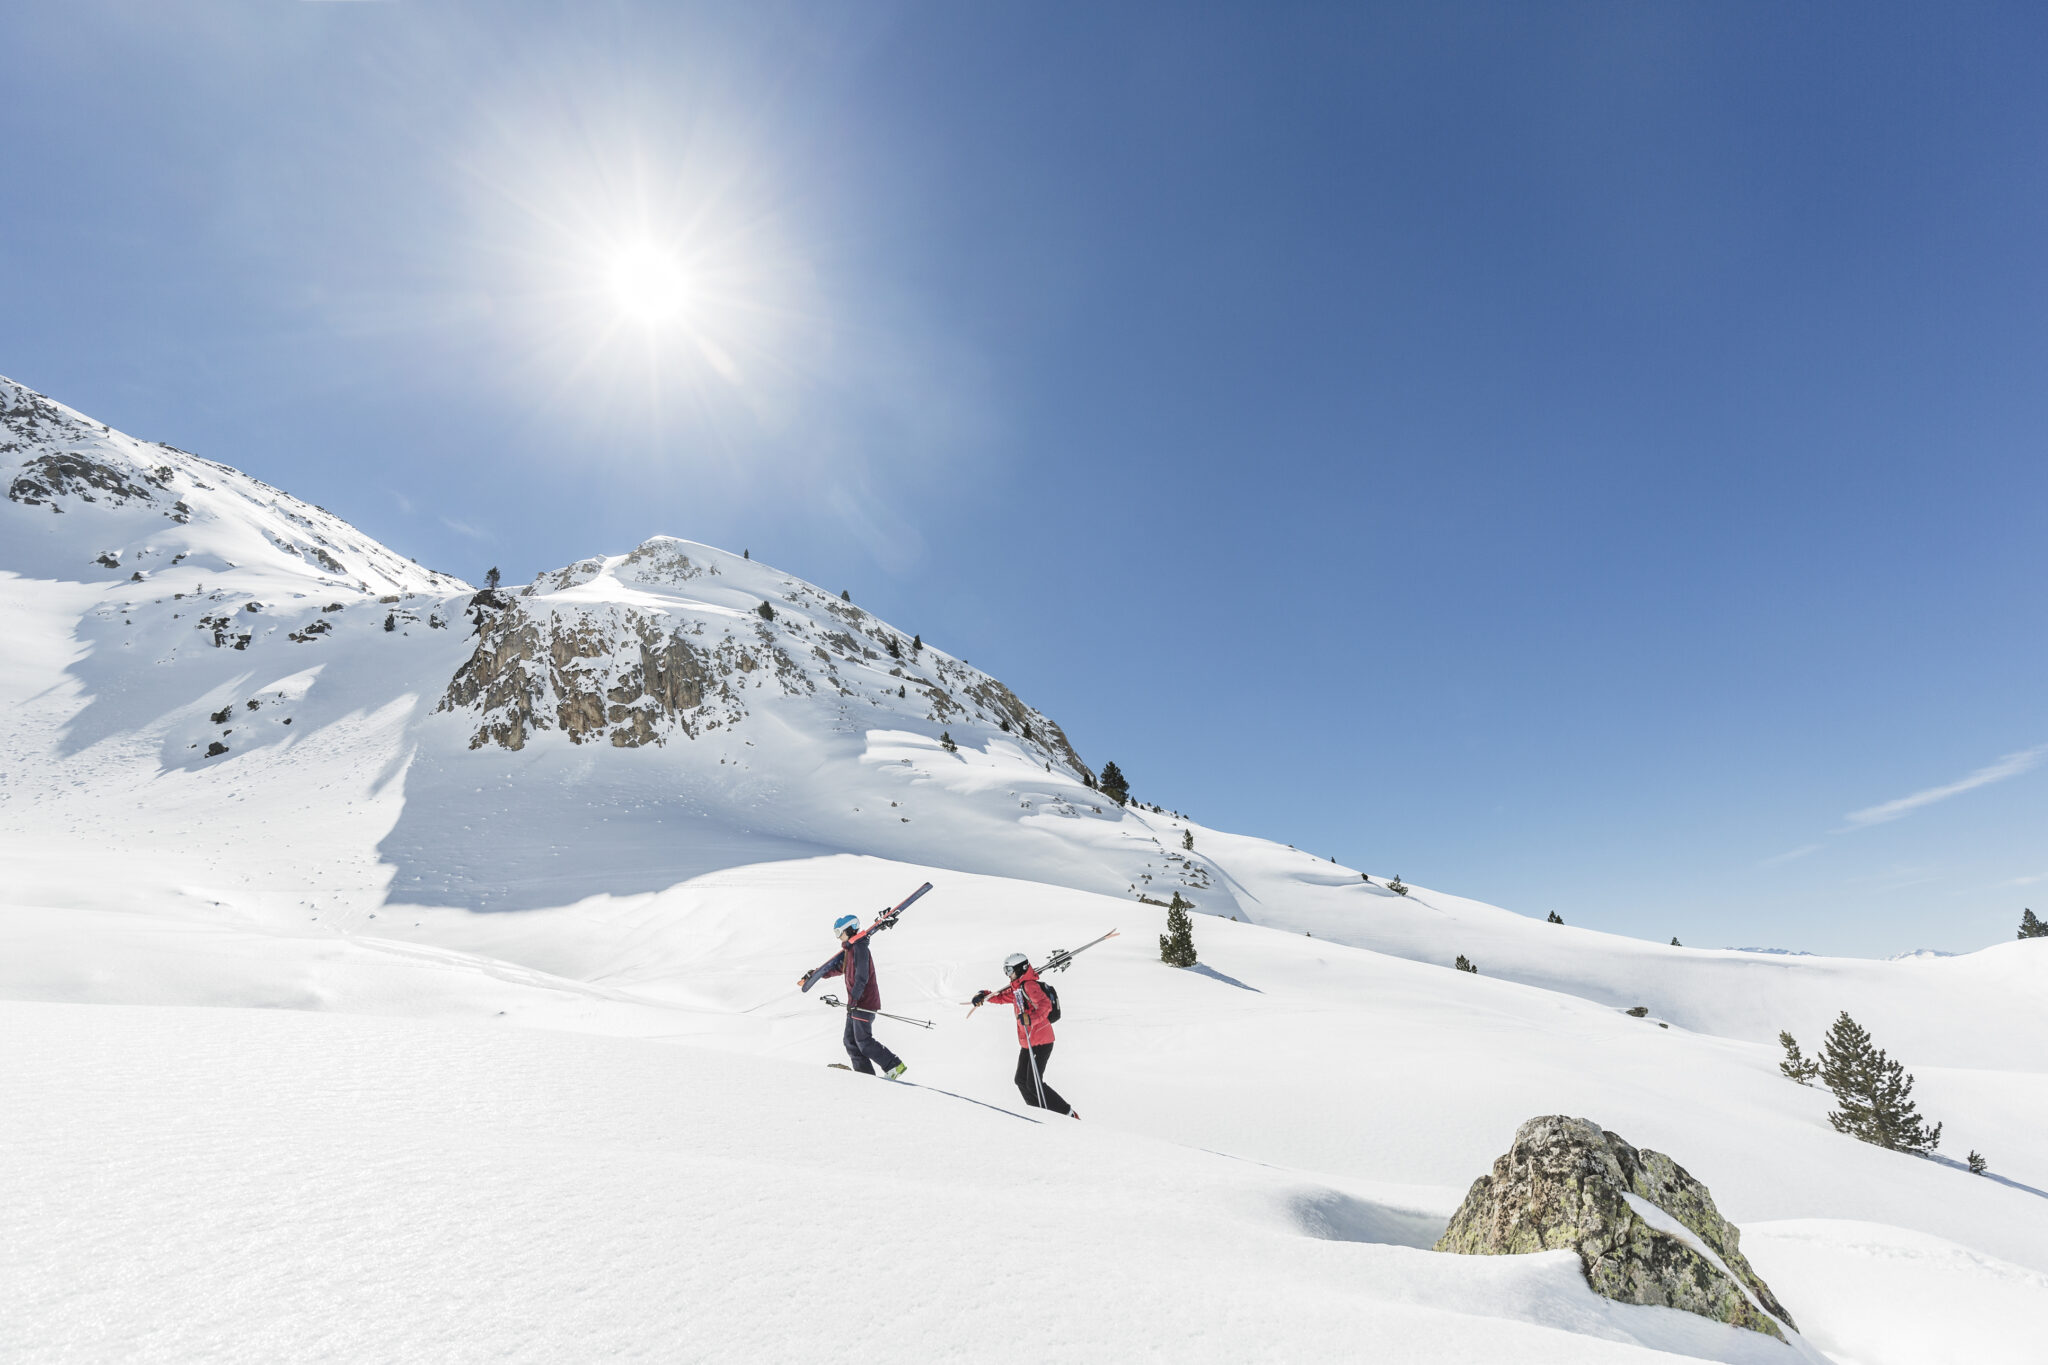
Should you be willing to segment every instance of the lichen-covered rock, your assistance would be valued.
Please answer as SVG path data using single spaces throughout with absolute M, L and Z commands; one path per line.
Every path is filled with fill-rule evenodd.
M 1619 1302 L 1672 1307 L 1783 1339 L 1781 1325 L 1797 1330 L 1792 1318 L 1739 1252 L 1739 1231 L 1719 1214 L 1706 1187 L 1663 1153 L 1638 1149 L 1586 1119 L 1551 1114 L 1522 1124 L 1509 1151 L 1475 1182 L 1435 1250 L 1462 1254 L 1518 1254 L 1568 1248 L 1577 1252 L 1590 1287 Z

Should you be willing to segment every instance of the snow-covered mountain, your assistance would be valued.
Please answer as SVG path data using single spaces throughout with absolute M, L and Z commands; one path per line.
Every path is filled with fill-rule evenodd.
M 1840 1361 L 2025 1360 L 2027 1315 L 2048 1312 L 2047 946 L 2021 941 L 1958 957 L 1881 962 L 1674 947 L 1552 924 L 1148 808 L 1111 803 L 1061 727 L 994 678 L 842 598 L 749 558 L 665 535 L 494 591 L 427 570 L 321 510 L 224 466 L 131 438 L 0 379 L 0 987 L 12 1036 L 37 1041 L 4 1075 L 6 1112 L 42 1115 L 0 1245 L 44 1244 L 70 1214 L 45 1200 L 107 1151 L 61 1135 L 126 1131 L 121 1092 L 70 1083 L 109 1052 L 175 1132 L 214 1135 L 177 1150 L 226 1209 L 221 1238 L 269 1246 L 259 1219 L 294 1182 L 245 1170 L 232 1151 L 392 1152 L 361 1198 L 400 1219 L 416 1176 L 459 1186 L 494 1245 L 546 1223 L 565 1251 L 517 1295 L 459 1285 L 430 1236 L 405 1241 L 357 1354 L 385 1355 L 427 1321 L 448 1358 L 576 1353 L 513 1301 L 575 1301 L 577 1264 L 625 1265 L 609 1331 L 698 1334 L 703 1358 L 783 1353 L 789 1292 L 851 1315 L 855 1302 L 768 1209 L 781 1183 L 873 1213 L 904 1273 L 947 1288 L 904 1321 L 862 1329 L 863 1354 L 906 1360 L 974 1355 L 980 1335 L 948 1323 L 1011 1262 L 970 1250 L 988 1206 L 1048 1197 L 1088 1207 L 1026 1225 L 1064 1250 L 1019 1292 L 1126 1316 L 1129 1330 L 1055 1333 L 1063 1355 L 1312 1358 L 1379 1347 L 1385 1359 L 1790 1359 L 1795 1348 L 1595 1299 L 1549 1256 L 1492 1266 L 1421 1251 L 1524 1117 L 1579 1112 L 1688 1163 L 1744 1229 L 1745 1247 L 1816 1345 Z M 123 1167 L 96 1213 L 107 1226 L 28 1267 L 45 1332 L 0 1325 L 0 1355 L 101 1357 L 124 1322 L 145 1356 L 228 1355 L 199 1328 L 162 1325 L 220 1281 L 201 1251 L 112 1307 L 78 1290 L 94 1265 L 172 1240 L 148 1169 Z M 872 911 L 928 877 L 940 887 L 882 947 L 889 1005 L 939 1023 L 900 1046 L 932 1089 L 876 1097 L 816 1065 L 836 1058 L 837 1017 L 789 985 L 827 951 L 833 914 Z M 1812 1047 L 1844 1008 L 1914 1068 L 1951 1151 L 1986 1150 L 1992 1178 L 1860 1146 L 1828 1128 L 1827 1097 L 1777 1076 L 1778 1029 Z M 1037 953 L 1122 928 L 1067 979 L 1059 1078 L 1089 1122 L 1018 1137 L 1003 1024 L 955 1008 L 1013 947 Z M 567 1150 L 608 1152 L 636 1175 L 567 1205 L 545 1199 Z M 655 1261 L 619 1248 L 638 1190 L 700 1222 L 688 1245 L 654 1235 Z M 383 1284 L 376 1239 L 284 1240 L 281 1263 L 312 1275 L 328 1256 Z M 1200 968 L 1164 969 L 1149 942 L 1173 893 L 1196 905 Z M 474 1131 L 464 1113 L 530 1113 L 559 1093 L 603 1118 L 552 1115 L 522 1147 Z M 840 1125 L 802 1130 L 806 1107 L 867 1126 L 870 1189 L 834 1187 Z M 386 1097 L 336 1128 L 322 1055 Z M 720 1310 L 646 1291 L 652 1265 L 679 1265 Z M 466 1340 L 464 1302 L 528 1326 Z M 349 1348 L 280 1327 L 272 1355 Z M 206 1060 L 238 1046 L 261 1060 L 246 1076 Z M 249 1007 L 320 1011 L 320 1024 L 284 1024 Z M 1005 1175 L 961 1153 L 978 1143 L 1018 1165 Z M 702 1103 L 679 1105 L 633 1088 L 675 1084 Z M 752 1263 L 758 1286 L 714 1272 Z

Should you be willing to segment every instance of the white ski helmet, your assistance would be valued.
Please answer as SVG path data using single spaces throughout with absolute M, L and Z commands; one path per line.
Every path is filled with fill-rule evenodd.
M 1012 977 L 1020 975 L 1030 964 L 1028 957 L 1021 953 L 1013 953 L 1005 959 L 1004 966 L 1007 973 Z

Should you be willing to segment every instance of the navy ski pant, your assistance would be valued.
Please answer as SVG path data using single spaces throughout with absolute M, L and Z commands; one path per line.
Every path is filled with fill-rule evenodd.
M 1029 1048 L 1021 1048 L 1015 1078 L 1016 1084 L 1027 1105 L 1044 1108 L 1060 1114 L 1071 1114 L 1071 1107 L 1043 1078 L 1054 1043 L 1048 1042 Z
M 871 1019 L 857 1015 L 854 1011 L 848 1009 L 843 1041 L 853 1069 L 861 1073 L 873 1075 L 878 1067 L 885 1072 L 900 1064 L 900 1058 L 873 1036 Z

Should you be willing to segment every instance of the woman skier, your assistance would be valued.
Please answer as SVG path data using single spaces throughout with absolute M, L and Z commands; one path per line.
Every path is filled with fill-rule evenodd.
M 1044 1074 L 1055 1040 L 1050 1017 L 1052 1005 L 1034 967 L 1023 953 L 1013 953 L 1003 963 L 1011 984 L 997 992 L 978 991 L 971 1002 L 975 1007 L 990 1002 L 1014 1005 L 1020 1046 L 1015 1081 L 1026 1104 L 1078 1119 L 1078 1114 L 1055 1090 L 1045 1083 Z
M 836 919 L 833 927 L 841 942 L 840 952 L 799 979 L 802 991 L 806 993 L 822 979 L 844 975 L 849 997 L 843 1043 L 855 1071 L 874 1076 L 877 1066 L 888 1079 L 900 1079 L 908 1067 L 892 1051 L 872 1036 L 872 1012 L 879 1010 L 881 1002 L 867 934 L 861 932 L 858 918 L 849 914 Z M 884 927 L 893 922 L 886 917 L 876 927 Z

